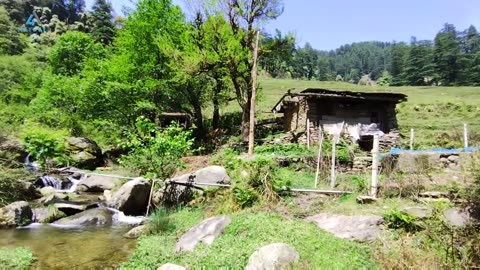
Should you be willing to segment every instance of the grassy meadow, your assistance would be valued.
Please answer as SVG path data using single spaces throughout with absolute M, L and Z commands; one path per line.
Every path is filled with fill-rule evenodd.
M 305 88 L 323 88 L 327 89 L 369 92 L 389 92 L 402 93 L 408 95 L 408 101 L 397 106 L 398 113 L 397 117 L 401 133 L 405 136 L 403 143 L 407 145 L 411 128 L 415 129 L 415 148 L 448 147 L 463 147 L 463 123 L 467 123 L 469 127 L 469 135 L 470 145 L 480 145 L 480 99 L 480 87 L 392 87 L 370 86 L 360 86 L 343 82 L 332 82 L 308 81 L 284 79 L 275 79 L 261 78 L 260 83 L 260 94 L 257 104 L 258 119 L 268 118 L 274 116 L 269 112 L 272 108 L 288 89 L 295 88 L 299 91 Z M 239 111 L 239 107 L 234 101 L 222 109 L 222 113 Z

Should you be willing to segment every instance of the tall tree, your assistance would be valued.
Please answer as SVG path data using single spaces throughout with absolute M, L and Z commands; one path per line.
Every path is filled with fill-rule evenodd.
M 235 50 L 240 49 L 239 53 L 229 55 L 226 65 L 233 87 L 235 90 L 236 98 L 242 110 L 242 136 L 244 141 L 248 141 L 250 106 L 252 91 L 252 86 L 251 73 L 253 64 L 252 59 L 254 48 L 255 35 L 261 24 L 269 20 L 275 19 L 283 13 L 283 4 L 282 0 L 216 0 L 212 1 L 202 0 L 198 0 L 200 4 L 206 12 L 217 13 L 219 12 L 223 14 L 230 25 L 234 38 L 230 40 L 230 44 L 239 43 L 234 45 Z
M 402 76 L 405 84 L 417 86 L 429 84 L 433 80 L 434 74 L 434 67 L 432 63 L 433 59 L 432 42 L 430 41 L 418 41 L 413 37 L 407 56 Z
M 457 37 L 457 33 L 454 25 L 450 24 L 445 24 L 443 29 L 437 34 L 435 38 L 434 57 L 434 62 L 436 66 L 436 71 L 438 74 L 440 82 L 445 85 L 451 85 L 456 83 L 460 80 L 461 58 L 460 44 Z
M 113 40 L 115 32 L 115 27 L 113 22 L 112 9 L 111 5 L 105 0 L 96 0 L 92 8 L 91 16 L 92 24 L 91 34 L 95 41 L 103 43 L 105 45 L 109 45 Z
M 461 73 L 462 74 L 463 84 L 468 85 L 476 85 L 480 84 L 480 61 L 480 35 L 475 27 L 472 24 L 466 31 L 464 35 L 462 44 L 464 49 L 462 50 L 465 55 L 464 60 L 464 67 Z
M 267 33 L 262 34 L 264 37 L 262 41 L 260 54 L 259 59 L 259 67 L 266 72 L 271 76 L 275 78 L 280 77 L 286 78 L 289 71 L 289 68 L 292 64 L 293 56 L 295 49 L 295 39 L 294 35 L 290 33 L 284 36 L 282 34 L 280 30 L 276 29 L 275 31 L 275 35 L 271 36 Z
M 401 42 L 403 43 L 398 43 L 394 44 L 391 48 L 391 58 L 390 71 L 389 71 L 392 77 L 392 80 L 391 85 L 394 86 L 398 86 L 403 84 L 403 79 L 402 77 L 406 55 L 408 51 L 408 47 L 405 43 Z

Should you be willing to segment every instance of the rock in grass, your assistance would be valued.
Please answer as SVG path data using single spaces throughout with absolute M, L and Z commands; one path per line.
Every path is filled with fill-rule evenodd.
M 230 225 L 231 219 L 227 216 L 220 216 L 216 217 L 212 217 L 205 220 L 198 224 L 193 227 L 179 239 L 176 245 L 175 252 L 189 251 L 193 251 L 197 245 L 201 242 L 203 242 L 208 245 L 212 244 L 215 239 L 225 230 L 226 226 Z
M 123 237 L 131 239 L 135 239 L 139 237 L 143 234 L 145 234 L 148 230 L 148 229 L 147 225 L 141 225 L 133 228 L 123 235 Z
M 374 241 L 380 232 L 380 226 L 383 222 L 383 218 L 380 216 L 348 216 L 326 213 L 322 213 L 307 218 L 307 220 L 314 221 L 318 227 L 340 238 L 362 242 L 369 242 Z
M 359 196 L 356 198 L 356 202 L 360 204 L 368 204 L 376 202 L 377 200 L 376 198 L 369 196 Z
M 24 201 L 17 201 L 6 206 L 0 209 L 0 228 L 4 227 L 10 227 L 29 225 L 32 221 L 32 214 L 33 216 L 32 210 L 28 202 Z
M 136 178 L 129 181 L 122 185 L 118 191 L 114 193 L 110 199 L 106 203 L 111 207 L 117 209 L 121 211 L 126 215 L 143 215 L 146 211 L 147 206 L 149 201 L 150 187 L 150 183 L 146 179 L 140 178 Z
M 450 208 L 445 211 L 443 215 L 447 222 L 451 225 L 455 227 L 461 228 L 466 226 L 471 219 L 469 213 L 465 210 L 458 208 Z
M 423 207 L 407 207 L 403 209 L 402 208 L 401 212 L 412 216 L 418 219 L 427 219 L 431 217 L 433 213 L 431 208 Z
M 254 252 L 250 257 L 247 265 L 245 270 L 263 270 L 270 269 L 274 270 L 279 269 L 287 269 L 292 266 L 299 261 L 300 257 L 298 252 L 293 248 L 286 244 L 282 243 L 274 243 L 262 247 Z
M 182 266 L 177 265 L 169 263 L 166 263 L 156 269 L 158 270 L 186 270 L 186 268 Z

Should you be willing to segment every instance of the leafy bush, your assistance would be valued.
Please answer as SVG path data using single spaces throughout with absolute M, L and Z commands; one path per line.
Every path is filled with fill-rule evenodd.
M 421 226 L 416 223 L 416 219 L 415 217 L 397 210 L 392 210 L 391 212 L 387 213 L 384 217 L 386 223 L 388 227 L 388 228 L 395 229 L 401 229 L 407 232 L 413 232 L 417 231 L 421 229 Z
M 60 131 L 51 131 L 41 128 L 35 127 L 28 131 L 27 131 L 23 138 L 23 141 L 27 152 L 40 163 L 43 168 L 47 165 L 47 161 L 51 161 L 55 163 L 60 165 L 69 163 L 65 153 L 63 137 L 64 139 L 64 134 Z
M 177 168 L 182 165 L 180 158 L 189 153 L 193 144 L 190 131 L 185 131 L 175 123 L 164 130 L 159 130 L 154 123 L 142 116 L 137 119 L 135 132 L 131 132 L 127 134 L 128 141 L 121 145 L 130 151 L 127 155 L 123 155 L 120 159 L 120 163 L 124 166 L 128 167 L 149 178 L 156 178 L 165 179 L 173 175 Z
M 26 248 L 22 247 L 11 249 L 13 248 L 0 248 L 0 264 L 2 268 L 7 269 L 29 269 L 30 266 L 35 259 L 35 257 L 32 252 L 32 251 Z

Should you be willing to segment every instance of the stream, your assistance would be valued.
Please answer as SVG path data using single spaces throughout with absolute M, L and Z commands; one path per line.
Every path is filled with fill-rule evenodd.
M 122 237 L 131 227 L 125 224 L 101 227 L 89 227 L 67 228 L 57 227 L 46 224 L 33 224 L 27 227 L 7 230 L 0 230 L 0 247 L 14 248 L 15 247 L 27 247 L 32 250 L 37 259 L 35 263 L 32 265 L 32 269 L 54 269 L 117 268 L 130 257 L 135 247 L 136 241 Z
M 31 269 L 116 269 L 131 256 L 135 248 L 136 240 L 124 238 L 123 235 L 142 221 L 144 217 L 127 216 L 122 212 L 116 209 L 108 208 L 98 200 L 99 194 L 93 193 L 84 193 L 80 194 L 76 191 L 77 185 L 85 176 L 83 173 L 80 177 L 75 178 L 71 176 L 62 179 L 46 175 L 40 177 L 36 183 L 37 187 L 53 187 L 55 194 L 73 195 L 74 201 L 70 199 L 56 201 L 65 204 L 78 205 L 84 203 L 95 205 L 98 209 L 105 208 L 111 213 L 111 222 L 104 226 L 86 226 L 33 223 L 27 226 L 0 230 L 0 247 L 6 248 L 25 247 L 31 249 L 36 259 Z M 39 169 L 26 157 L 26 168 L 33 172 Z M 45 207 L 47 206 L 33 202 L 34 207 Z

